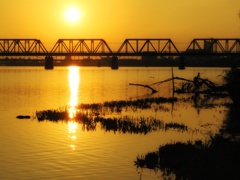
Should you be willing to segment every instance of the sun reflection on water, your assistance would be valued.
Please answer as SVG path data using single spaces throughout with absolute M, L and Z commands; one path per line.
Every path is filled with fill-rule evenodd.
M 74 121 L 77 111 L 78 97 L 78 91 L 80 80 L 80 78 L 79 67 L 74 66 L 70 66 L 69 68 L 68 66 L 69 72 L 69 76 L 68 78 L 70 90 L 70 98 L 68 112 L 69 112 L 69 116 L 71 119 L 72 120 L 68 122 L 68 129 L 69 137 L 71 141 L 70 144 L 70 148 L 73 150 L 77 149 L 74 141 L 77 139 L 76 130 L 77 132 L 78 123 Z
M 71 119 L 75 117 L 76 113 L 76 108 L 78 101 L 78 89 L 80 80 L 79 67 L 74 66 L 70 66 L 69 68 L 68 66 L 69 71 L 69 75 L 68 79 L 70 88 L 70 99 L 69 106 L 70 104 L 69 111 L 69 116 Z
M 68 123 L 68 127 L 69 133 L 73 134 L 77 132 L 76 131 L 78 124 L 77 123 L 73 121 L 69 121 Z
M 76 148 L 75 144 L 75 140 L 77 139 L 76 133 L 78 125 L 78 123 L 73 121 L 69 121 L 68 124 L 68 130 L 69 136 L 67 137 L 69 137 L 71 141 L 70 144 L 70 148 L 73 150 L 77 149 Z

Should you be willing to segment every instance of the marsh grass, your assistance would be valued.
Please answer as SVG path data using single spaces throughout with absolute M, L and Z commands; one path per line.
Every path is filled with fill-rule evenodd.
M 240 176 L 239 174 L 240 160 L 239 154 L 240 150 L 240 142 L 229 139 L 223 138 L 220 134 L 211 139 L 208 143 L 203 143 L 202 141 L 198 141 L 185 143 L 178 142 L 173 144 L 167 144 L 159 147 L 158 151 L 154 152 L 150 152 L 143 156 L 137 156 L 134 162 L 138 168 L 147 168 L 162 171 L 166 179 L 174 173 L 176 175 L 176 179 L 238 179 Z
M 131 101 L 114 101 L 101 103 L 85 104 L 81 104 L 77 106 L 77 112 L 72 120 L 69 116 L 68 109 L 50 110 L 37 111 L 36 114 L 37 119 L 41 122 L 46 120 L 47 121 L 57 122 L 62 121 L 68 122 L 74 120 L 74 121 L 83 124 L 83 130 L 96 130 L 98 123 L 101 129 L 107 132 L 111 132 L 130 133 L 135 133 L 146 134 L 151 132 L 160 130 L 167 131 L 172 129 L 183 132 L 184 131 L 188 131 L 188 127 L 182 124 L 174 123 L 165 123 L 161 120 L 154 117 L 137 116 L 133 116 L 133 112 L 140 110 L 152 109 L 154 107 L 154 112 L 161 111 L 171 111 L 162 105 L 165 103 L 172 103 L 177 101 L 177 98 L 159 98 L 148 98 L 139 100 Z M 122 111 L 128 111 L 127 115 L 121 115 Z
M 172 122 L 170 123 L 166 123 L 165 125 L 165 129 L 166 131 L 170 129 L 174 129 L 182 132 L 187 131 L 188 131 L 188 127 L 186 125 L 177 123 L 176 122 Z
M 226 119 L 220 129 L 219 133 L 213 136 L 209 133 L 209 141 L 203 142 L 200 140 L 193 142 L 184 143 L 180 142 L 162 145 L 154 152 L 150 152 L 144 155 L 137 156 L 134 164 L 139 168 L 144 168 L 153 169 L 156 171 L 160 170 L 162 173 L 163 179 L 171 179 L 174 174 L 174 179 L 195 179 L 199 180 L 206 179 L 240 179 L 239 169 L 240 167 L 240 158 L 239 154 L 240 150 L 240 123 L 239 119 L 240 111 L 240 97 L 239 93 L 240 89 L 240 70 L 236 68 L 231 68 L 233 69 L 224 72 L 223 79 L 225 83 L 221 88 L 229 93 L 232 100 L 231 104 L 226 104 L 230 111 L 226 114 Z M 176 127 L 185 129 L 185 127 L 180 125 L 175 125 L 174 123 L 166 125 L 172 128 Z M 211 108 L 213 105 L 206 104 L 204 107 Z M 184 89 L 189 89 L 188 85 L 184 84 Z

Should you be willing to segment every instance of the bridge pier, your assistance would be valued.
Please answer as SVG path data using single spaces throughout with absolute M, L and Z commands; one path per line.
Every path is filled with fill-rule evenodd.
M 111 60 L 111 69 L 118 69 L 118 57 L 117 56 L 113 56 Z
M 185 70 L 185 61 L 184 56 L 180 56 L 179 59 L 179 69 L 183 70 L 184 68 Z
M 54 69 L 53 63 L 53 59 L 54 60 L 52 56 L 46 56 L 45 59 L 45 69 Z

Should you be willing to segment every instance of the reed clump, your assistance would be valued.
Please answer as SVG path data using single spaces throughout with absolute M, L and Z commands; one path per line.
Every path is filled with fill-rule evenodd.
M 175 173 L 176 179 L 237 179 L 240 177 L 239 172 L 239 165 L 240 159 L 239 155 L 240 147 L 240 141 L 232 141 L 231 139 L 225 138 L 220 135 L 218 135 L 210 139 L 209 143 L 204 143 L 200 141 L 183 143 L 179 142 L 172 144 L 167 144 L 159 147 L 158 151 L 154 152 L 150 152 L 143 156 L 137 156 L 134 162 L 137 167 L 141 168 L 158 169 L 162 171 L 166 179 L 168 177 Z

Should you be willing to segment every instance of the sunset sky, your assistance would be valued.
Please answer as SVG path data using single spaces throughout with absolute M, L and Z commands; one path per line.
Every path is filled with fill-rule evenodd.
M 0 5 L 1 9 L 0 14 L 1 15 L 0 22 L 1 26 L 0 33 L 0 38 L 36 38 L 42 40 L 43 43 L 52 47 L 59 38 L 104 38 L 111 47 L 115 45 L 119 47 L 126 38 L 170 38 L 178 46 L 187 46 L 193 38 L 232 38 L 240 38 L 240 19 L 239 15 L 240 7 L 240 0 L 146 0 L 53 0 L 1 0 Z M 74 8 L 78 10 L 79 17 L 75 22 L 71 22 L 67 17 L 66 12 L 69 8 Z

